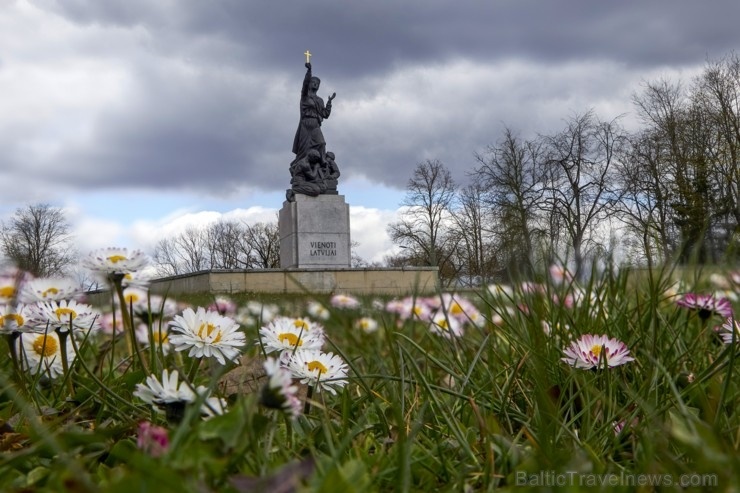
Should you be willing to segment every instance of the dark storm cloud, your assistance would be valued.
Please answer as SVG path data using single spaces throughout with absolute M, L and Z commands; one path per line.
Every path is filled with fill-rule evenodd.
M 333 0 L 248 1 L 36 0 L 32 3 L 44 14 L 64 21 L 57 29 L 74 32 L 59 69 L 75 58 L 96 60 L 100 67 L 120 69 L 127 87 L 113 102 L 68 105 L 75 118 L 92 122 L 84 138 L 58 137 L 28 158 L 27 168 L 39 171 L 34 178 L 74 186 L 193 189 L 216 195 L 231 193 L 243 185 L 271 191 L 287 187 L 291 143 L 298 120 L 298 100 L 303 73 L 303 50 L 312 50 L 315 73 L 322 78 L 321 96 L 337 91 L 334 113 L 324 126 L 329 148 L 335 151 L 345 179 L 359 174 L 391 186 L 403 187 L 413 166 L 424 159 L 442 159 L 460 180 L 473 163 L 472 155 L 494 141 L 504 124 L 529 132 L 546 132 L 569 114 L 596 107 L 609 119 L 627 108 L 635 80 L 664 68 L 701 67 L 706 57 L 719 57 L 740 46 L 736 23 L 740 15 L 740 2 L 680 0 L 602 2 L 591 0 L 552 1 L 524 0 L 451 2 L 439 0 L 344 2 Z M 0 125 L 17 144 L 12 157 L 0 150 L 2 162 L 17 162 L 24 142 L 39 140 L 28 125 L 14 126 L 12 116 L 5 114 Z M 0 73 L 13 67 L 4 57 Z
M 141 26 L 163 36 L 162 43 L 172 40 L 187 44 L 187 40 L 200 37 L 225 39 L 253 57 L 244 64 L 257 63 L 262 67 L 283 67 L 296 56 L 295 47 L 309 46 L 333 63 L 326 68 L 333 73 L 346 75 L 390 69 L 397 64 L 436 61 L 463 56 L 479 60 L 520 57 L 551 62 L 595 57 L 612 59 L 630 64 L 692 63 L 708 53 L 715 56 L 737 47 L 737 20 L 740 16 L 740 3 L 733 0 L 720 0 L 707 3 L 690 0 L 628 0 L 617 2 L 596 2 L 592 0 L 543 1 L 539 0 L 477 0 L 462 2 L 439 0 L 353 2 L 284 0 L 279 3 L 243 0 L 158 2 L 131 0 L 124 2 L 101 2 L 97 0 L 35 0 L 37 4 L 84 25 L 97 23 L 121 27 Z

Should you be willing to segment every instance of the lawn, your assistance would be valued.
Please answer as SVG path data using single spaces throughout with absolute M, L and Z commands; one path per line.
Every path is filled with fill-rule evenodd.
M 722 269 L 710 277 L 685 275 L 679 284 L 673 272 L 603 272 L 577 282 L 555 267 L 535 280 L 418 297 L 289 296 L 201 296 L 162 300 L 109 269 L 108 273 L 119 308 L 88 306 L 82 299 L 42 301 L 3 311 L 4 355 L 0 368 L 0 491 L 315 492 L 421 491 L 731 491 L 740 481 L 740 436 L 738 356 L 740 329 L 730 314 L 740 292 L 739 272 Z M 42 293 L 50 284 L 20 285 L 15 276 L 15 294 Z

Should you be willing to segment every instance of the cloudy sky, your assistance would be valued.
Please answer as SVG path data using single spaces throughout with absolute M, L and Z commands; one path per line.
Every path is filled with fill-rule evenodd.
M 371 1 L 307 0 L 0 0 L 0 219 L 26 204 L 43 202 L 65 208 L 83 251 L 104 246 L 125 246 L 150 250 L 158 239 L 186 227 L 226 217 L 273 221 L 285 197 L 306 52 L 311 50 L 314 75 L 321 77 L 320 96 L 337 93 L 331 117 L 323 125 L 328 150 L 334 150 L 342 174 L 339 189 L 351 207 L 352 239 L 360 242 L 360 256 L 379 261 L 390 247 L 384 225 L 394 218 L 414 165 L 429 158 L 443 161 L 461 184 L 475 164 L 475 155 L 498 140 L 505 125 L 524 136 L 560 130 L 565 118 L 591 109 L 603 120 L 622 115 L 625 126 L 637 125 L 630 99 L 643 82 L 664 78 L 689 83 L 707 62 L 740 49 L 740 3 L 736 0 L 622 0 L 618 2 L 587 0 L 375 0 Z

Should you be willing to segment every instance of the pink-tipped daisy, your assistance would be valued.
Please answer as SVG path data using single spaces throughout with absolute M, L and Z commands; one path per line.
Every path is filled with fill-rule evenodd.
M 605 335 L 597 335 L 587 334 L 574 341 L 562 351 L 566 356 L 560 360 L 576 368 L 587 369 L 619 366 L 635 360 L 629 354 L 629 348 L 622 342 L 614 338 L 610 338 Z
M 275 359 L 268 357 L 264 363 L 264 367 L 268 381 L 263 385 L 260 396 L 260 403 L 266 407 L 283 411 L 295 419 L 301 412 L 301 403 L 297 396 L 298 389 L 293 383 L 291 373 L 288 369 L 281 366 Z
M 740 343 L 740 321 L 731 319 L 727 319 L 723 325 L 719 329 L 719 334 L 725 344 L 733 344 L 733 337 L 735 343 Z
M 72 299 L 81 292 L 81 288 L 77 282 L 67 278 L 37 278 L 26 281 L 21 288 L 19 298 L 22 302 L 29 304 L 41 301 L 58 301 Z
M 221 296 L 214 298 L 213 304 L 212 302 L 206 309 L 210 311 L 215 311 L 222 315 L 227 316 L 232 316 L 236 315 L 237 307 L 236 303 L 229 298 Z
M 234 361 L 240 356 L 242 347 L 246 344 L 246 338 L 243 332 L 239 330 L 239 325 L 232 319 L 211 311 L 206 311 L 203 307 L 199 307 L 197 312 L 190 308 L 185 309 L 181 315 L 176 315 L 170 324 L 171 328 L 169 339 L 176 351 L 190 350 L 188 356 L 198 358 L 214 358 L 223 366 L 227 360 Z
M 47 328 L 51 330 L 69 331 L 70 329 L 81 331 L 94 331 L 100 329 L 100 318 L 101 314 L 95 309 L 89 305 L 72 300 L 66 301 L 59 301 L 39 302 L 32 305 L 28 305 L 28 316 L 27 325 L 35 327 L 37 331 L 45 331 Z
M 419 298 L 410 296 L 399 300 L 391 300 L 386 306 L 386 310 L 389 312 L 398 314 L 399 318 L 403 320 L 415 320 L 428 321 L 432 313 L 432 309 L 427 298 Z
M 702 294 L 688 293 L 675 302 L 678 306 L 697 311 L 698 315 L 702 320 L 706 320 L 713 315 L 718 315 L 724 318 L 730 318 L 733 313 L 731 302 L 726 298 L 717 298 L 711 294 Z
M 332 296 L 330 300 L 330 304 L 335 308 L 348 309 L 354 309 L 359 308 L 361 304 L 359 300 L 352 296 L 345 294 L 337 294 Z

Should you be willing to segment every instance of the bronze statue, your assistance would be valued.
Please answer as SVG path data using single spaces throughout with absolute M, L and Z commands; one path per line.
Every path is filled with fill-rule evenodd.
M 324 160 L 321 166 L 321 172 L 326 188 L 325 194 L 338 194 L 337 188 L 338 178 L 340 174 L 338 167 L 335 161 L 335 154 L 332 152 L 326 152 Z
M 317 196 L 326 191 L 326 186 L 321 171 L 322 162 L 319 152 L 315 149 L 309 149 L 306 156 L 292 164 L 290 168 L 291 176 L 291 189 L 287 190 L 286 197 L 288 201 L 293 201 L 296 193 L 312 196 Z
M 321 128 L 323 120 L 330 117 L 332 106 L 332 100 L 336 97 L 336 93 L 330 95 L 326 104 L 322 98 L 316 94 L 320 85 L 320 78 L 312 76 L 311 62 L 306 62 L 307 71 L 302 86 L 300 105 L 300 121 L 295 134 L 292 151 L 296 156 L 294 163 L 305 157 L 309 149 L 318 149 L 323 162 L 326 143 Z
M 307 50 L 305 66 L 307 70 L 302 86 L 300 106 L 300 120 L 294 139 L 292 151 L 296 156 L 290 166 L 291 180 L 291 189 L 286 190 L 286 197 L 288 201 L 294 201 L 296 193 L 312 196 L 316 196 L 320 194 L 337 194 L 337 179 L 340 173 L 335 161 L 334 153 L 326 151 L 326 144 L 321 128 L 322 121 L 330 116 L 332 107 L 332 101 L 336 96 L 336 92 L 330 95 L 325 106 L 323 99 L 317 95 L 320 84 L 320 79 L 312 76 L 312 69 L 310 61 L 311 54 Z

